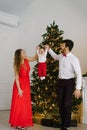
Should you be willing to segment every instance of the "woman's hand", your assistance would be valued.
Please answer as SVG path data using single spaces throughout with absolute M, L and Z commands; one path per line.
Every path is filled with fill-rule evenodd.
M 20 88 L 18 88 L 18 95 L 22 97 L 23 95 L 23 90 Z

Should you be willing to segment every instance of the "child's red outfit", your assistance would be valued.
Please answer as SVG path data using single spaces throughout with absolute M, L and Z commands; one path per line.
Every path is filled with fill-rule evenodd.
M 45 77 L 41 79 L 45 79 L 46 73 L 46 67 L 47 67 L 46 63 L 47 49 L 46 49 L 44 53 L 45 54 L 40 54 L 38 49 L 37 51 L 38 59 L 39 64 L 38 62 L 38 76 L 41 77 Z
M 41 62 L 43 63 L 39 63 L 38 66 L 38 76 L 40 77 L 44 76 L 45 78 L 46 74 L 46 62 Z

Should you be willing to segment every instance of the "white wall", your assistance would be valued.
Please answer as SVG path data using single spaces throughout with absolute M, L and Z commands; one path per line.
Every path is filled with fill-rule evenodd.
M 18 44 L 17 40 L 18 42 L 18 32 L 17 28 L 13 28 L 8 26 L 2 25 L 0 23 L 0 110 L 5 109 L 9 109 L 11 100 L 12 88 L 13 81 L 14 77 L 13 70 L 13 62 L 14 52 L 18 45 L 17 42 Z

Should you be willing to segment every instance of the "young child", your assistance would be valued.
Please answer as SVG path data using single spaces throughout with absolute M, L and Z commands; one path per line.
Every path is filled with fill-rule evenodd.
M 38 58 L 38 76 L 39 76 L 41 80 L 45 79 L 46 75 L 46 65 L 47 67 L 46 62 L 47 51 L 46 47 L 43 48 L 38 46 L 36 47 Z

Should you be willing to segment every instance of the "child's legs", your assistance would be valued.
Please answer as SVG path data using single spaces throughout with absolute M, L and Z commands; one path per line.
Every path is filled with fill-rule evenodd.
M 42 65 L 42 76 L 45 77 L 46 75 L 46 63 L 45 61 Z
M 38 66 L 38 76 L 41 77 L 42 76 L 42 72 L 41 74 L 42 70 L 41 67 L 41 63 L 39 63 Z
M 43 63 L 39 63 L 38 66 L 38 76 L 41 77 L 45 77 L 46 75 L 46 63 L 44 61 Z

